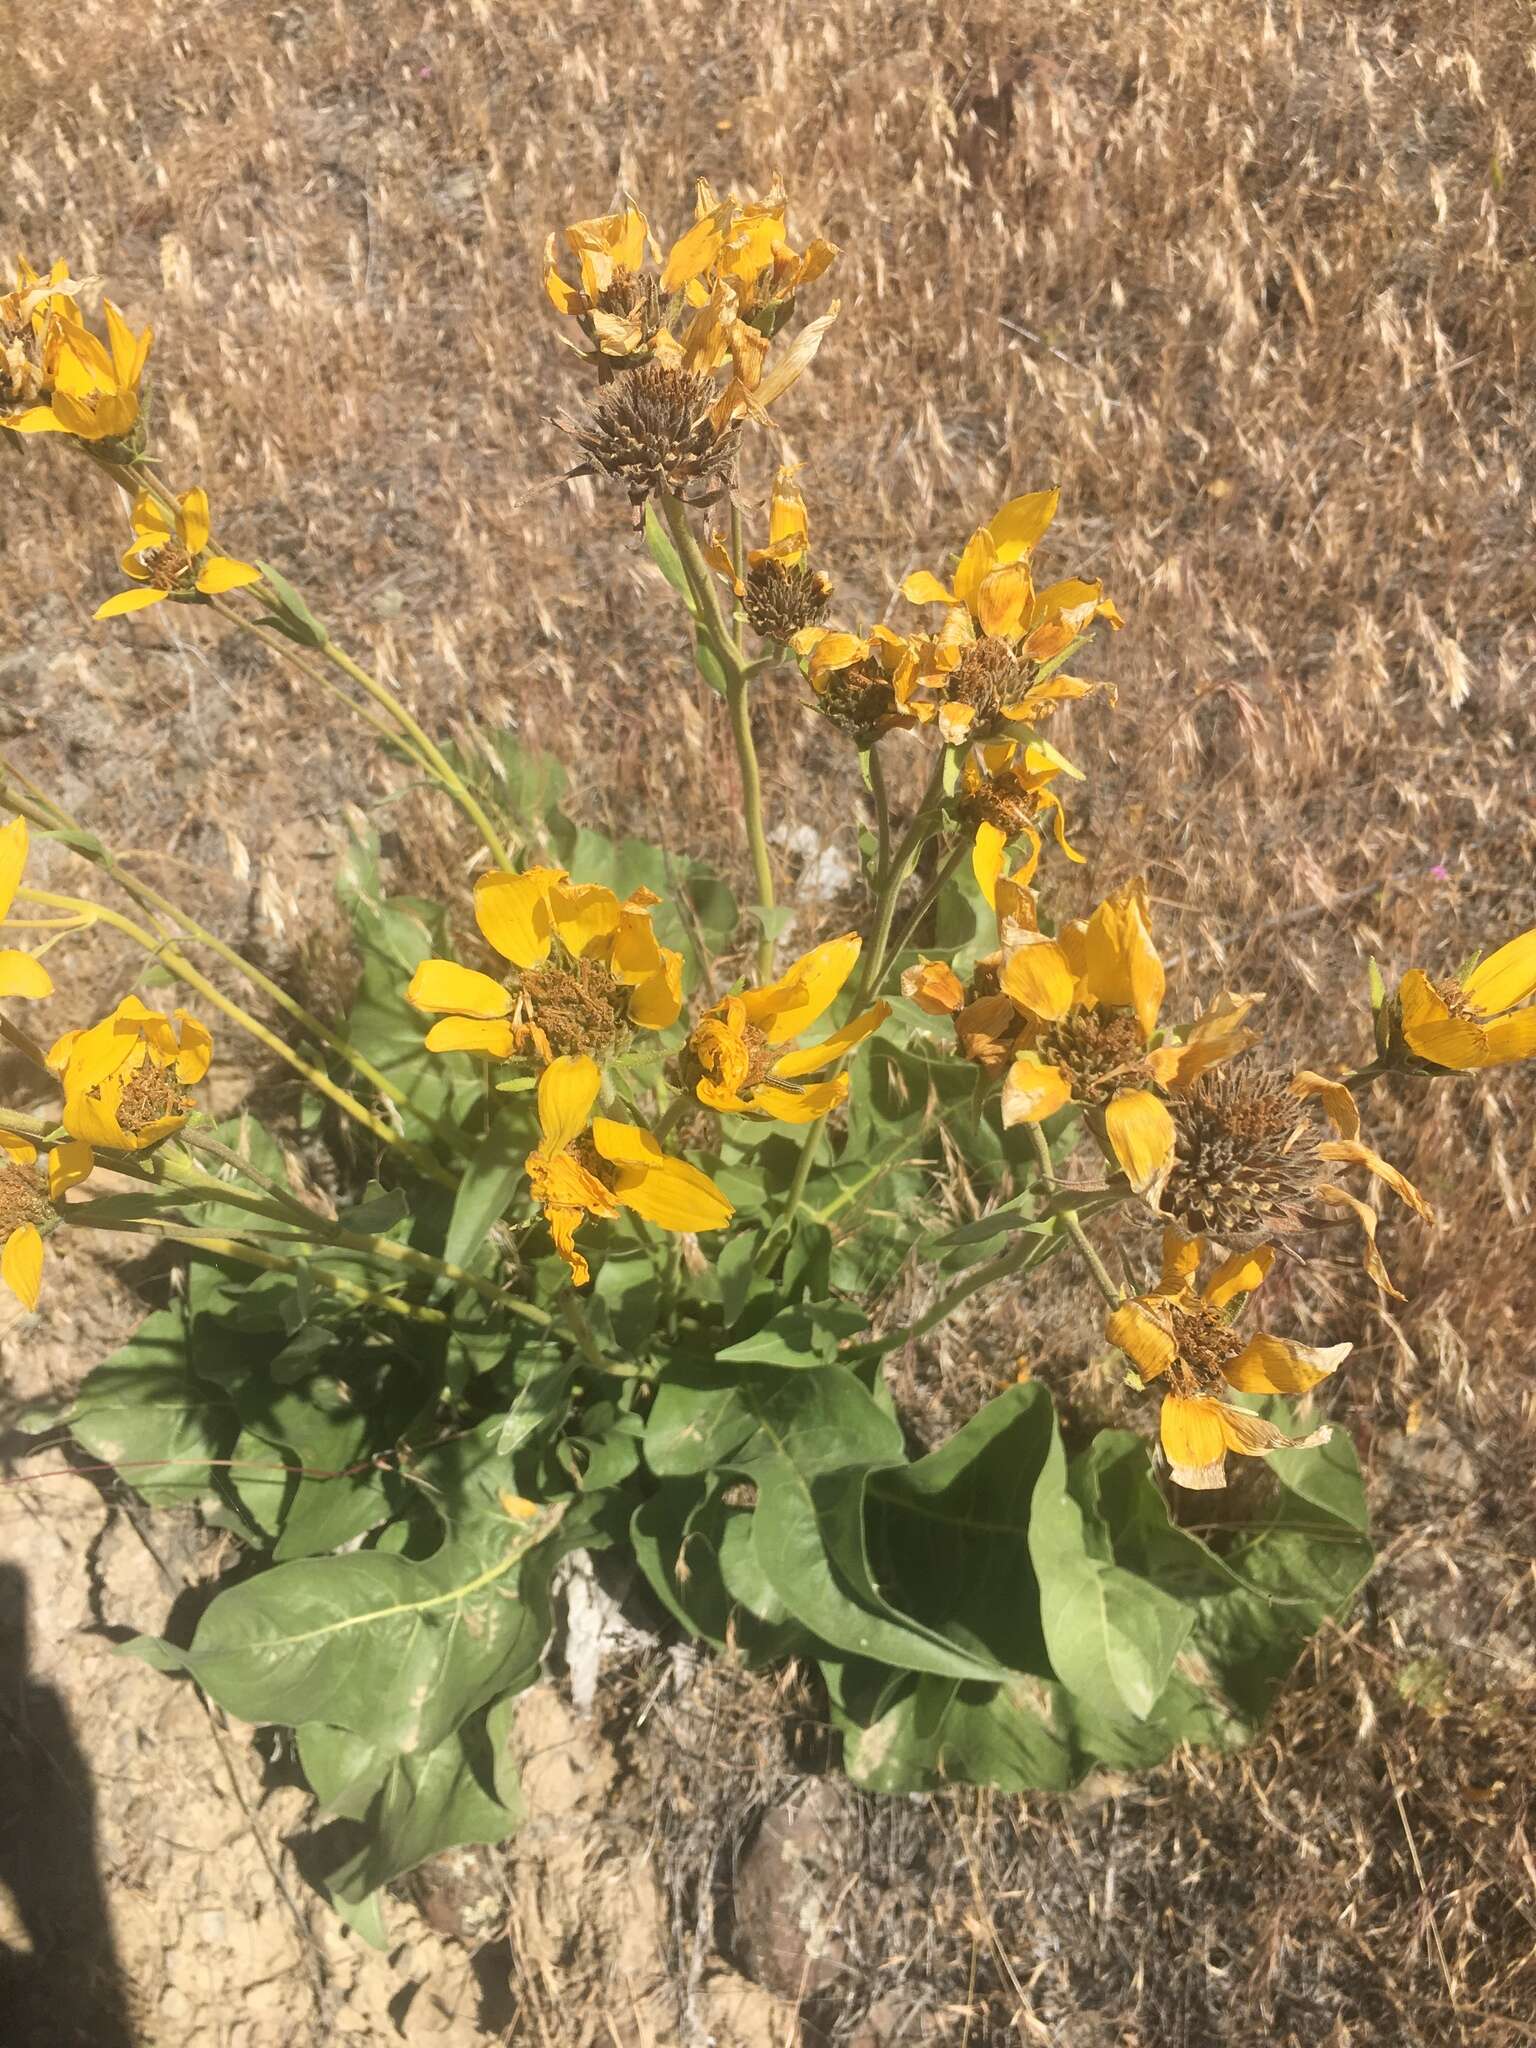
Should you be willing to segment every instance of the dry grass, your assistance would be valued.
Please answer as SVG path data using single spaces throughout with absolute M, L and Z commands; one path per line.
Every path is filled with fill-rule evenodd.
M 15 240 L 101 274 L 133 316 L 157 326 L 158 418 L 176 475 L 207 481 L 230 544 L 274 557 L 450 731 L 513 726 L 568 761 L 587 817 L 635 825 L 739 870 L 722 715 L 691 673 L 620 507 L 543 485 L 563 460 L 549 417 L 574 386 L 536 294 L 535 259 L 547 226 L 603 207 L 624 184 L 674 228 L 696 174 L 760 184 L 782 166 L 805 226 L 840 241 L 842 321 L 755 463 L 804 454 L 815 533 L 850 620 L 882 616 L 905 569 L 938 561 L 1007 491 L 1058 480 L 1066 498 L 1047 564 L 1103 574 L 1131 624 L 1102 658 L 1121 708 L 1077 713 L 1069 747 L 1091 775 L 1076 817 L 1090 865 L 1051 882 L 1070 907 L 1143 864 L 1190 986 L 1264 989 L 1277 1053 L 1317 1065 L 1360 1048 L 1364 955 L 1443 962 L 1536 918 L 1532 772 L 1536 554 L 1527 463 L 1536 416 L 1536 33 L 1507 0 L 1266 8 L 1250 0 L 926 8 L 821 0 L 750 22 L 696 0 L 554 9 L 481 0 L 346 0 L 265 11 L 83 2 L 65 38 L 24 31 L 0 89 Z M 1343 1255 L 1289 1303 L 1359 1337 L 1337 1408 L 1366 1451 L 1390 1548 L 1362 1636 L 1298 1682 L 1272 1746 L 1240 1765 L 1175 1769 L 1064 1836 L 984 1803 L 974 1854 L 993 1858 L 1011 1828 L 1048 1870 L 1075 1844 L 1050 1954 L 990 1881 L 972 1903 L 984 1933 L 923 1950 L 922 1977 L 1004 1952 L 983 2018 L 900 2039 L 1501 2041 L 1529 2038 L 1533 1901 L 1528 1826 L 1535 1403 L 1530 1075 L 1496 1073 L 1452 1090 L 1405 1082 L 1372 1110 L 1375 1135 L 1438 1203 L 1437 1233 L 1388 1232 L 1387 1253 L 1412 1302 L 1392 1315 L 1364 1299 Z M 299 941 L 340 795 L 375 805 L 390 783 L 332 714 L 186 615 L 96 629 L 88 613 L 113 584 L 117 509 L 59 450 L 31 444 L 10 472 L 0 734 L 122 843 L 158 848 L 234 932 L 276 952 Z M 850 851 L 849 768 L 786 687 L 760 706 L 760 739 L 775 810 Z M 1398 1698 L 1403 1668 L 1442 1658 L 1456 1706 L 1437 1717 Z M 1031 1336 L 1045 1370 L 1073 1353 L 1056 1305 Z M 226 828 L 251 849 L 251 880 L 231 870 Z M 1069 2031 L 1074 2011 L 1105 2014 L 1102 2035 Z

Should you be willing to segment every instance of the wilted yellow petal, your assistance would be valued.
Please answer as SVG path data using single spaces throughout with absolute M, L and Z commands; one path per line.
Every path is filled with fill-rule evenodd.
M 184 1086 L 194 1085 L 204 1078 L 212 1061 L 212 1037 L 206 1026 L 181 1008 L 173 1013 L 178 1030 L 177 1044 L 172 1064 L 177 1080 Z
M 1385 1183 L 1425 1222 L 1435 1222 L 1434 1212 L 1410 1181 L 1393 1165 L 1386 1161 L 1372 1148 L 1359 1140 L 1340 1138 L 1322 1142 L 1317 1148 L 1318 1155 L 1325 1159 L 1364 1166 Z
M 1102 1005 L 1133 1008 L 1143 1037 L 1149 1039 L 1155 1029 L 1165 990 L 1165 974 L 1149 933 L 1143 884 L 1133 880 L 1098 906 L 1088 923 L 1085 940 L 1086 962 L 1084 994 Z
M 1121 1304 L 1109 1315 L 1105 1327 L 1106 1337 L 1132 1361 L 1144 1382 L 1150 1382 L 1169 1368 L 1177 1354 L 1177 1346 L 1171 1333 L 1138 1300 Z
M 1481 1064 L 1487 1066 L 1529 1058 L 1536 1054 L 1536 1004 L 1492 1022 L 1485 1027 L 1485 1046 Z
M 518 1045 L 517 1035 L 507 1018 L 489 1018 L 460 1015 L 448 1015 L 439 1018 L 428 1031 L 424 1040 L 425 1049 L 434 1052 L 468 1052 L 501 1059 L 511 1058 Z
M 1037 933 L 1016 933 L 1001 979 L 1002 990 L 1022 1008 L 1041 1020 L 1054 1021 L 1064 1018 L 1075 1000 L 1076 982 L 1064 952 L 1054 940 Z
M 1147 1090 L 1128 1090 L 1115 1095 L 1105 1111 L 1105 1130 L 1113 1153 L 1137 1194 L 1155 1194 L 1166 1180 L 1175 1160 L 1176 1130 L 1167 1105 Z
M 28 953 L 14 949 L 0 949 L 0 998 L 42 999 L 53 992 L 51 977 L 41 963 Z
M 837 997 L 857 962 L 863 944 L 858 935 L 850 933 L 817 946 L 793 963 L 775 983 L 764 989 L 746 991 L 741 998 L 747 1020 L 763 1030 L 769 1045 L 784 1045 L 817 1020 Z
M 1275 1252 L 1273 1246 L 1263 1245 L 1250 1250 L 1233 1252 L 1218 1266 L 1202 1291 L 1205 1299 L 1212 1308 L 1222 1309 L 1237 1296 L 1249 1294 L 1259 1287 L 1273 1266 Z
M 1337 1369 L 1353 1348 L 1349 1343 L 1319 1348 L 1298 1345 L 1261 1332 L 1250 1339 L 1238 1356 L 1223 1367 L 1223 1375 L 1233 1390 L 1251 1394 L 1304 1394 Z
M 1314 1448 L 1330 1440 L 1332 1430 L 1326 1425 L 1303 1437 L 1291 1437 L 1260 1416 L 1221 1402 L 1213 1402 L 1226 1448 L 1246 1456 L 1260 1456 L 1279 1449 L 1297 1449 Z
M 1071 1080 L 1062 1070 L 1043 1061 L 1033 1052 L 1023 1052 L 1014 1057 L 1003 1086 L 1001 1104 L 1003 1122 L 1006 1128 L 1022 1123 L 1039 1123 L 1066 1105 L 1071 1099 Z
M 987 574 L 977 589 L 973 608 L 983 633 L 1011 639 L 1016 636 L 1033 594 L 1031 578 L 1026 564 L 1020 560 L 999 565 Z
M 1160 1439 L 1175 1483 L 1189 1490 L 1216 1490 L 1225 1486 L 1224 1457 L 1227 1441 L 1220 1414 L 1220 1403 L 1166 1396 L 1162 1404 L 1159 1422 Z
M 1054 489 L 1024 494 L 1007 502 L 988 524 L 986 530 L 994 547 L 997 560 L 1002 563 L 1012 562 L 1031 552 L 1050 525 L 1059 507 L 1060 490 Z
M 797 1078 L 817 1071 L 850 1052 L 880 1027 L 890 1015 L 890 1003 L 880 1001 L 861 1012 L 816 1046 L 794 1050 L 780 1056 L 769 1070 L 776 1079 L 783 1080 Z
M 1176 1293 L 1184 1289 L 1196 1274 L 1204 1249 L 1204 1239 L 1199 1236 L 1188 1237 L 1176 1226 L 1165 1227 L 1162 1241 L 1160 1290 L 1165 1293 Z
M 901 595 L 914 604 L 941 603 L 952 606 L 956 601 L 953 593 L 929 571 L 921 570 L 909 574 L 900 585 Z
M 89 1145 L 77 1140 L 67 1140 L 53 1147 L 48 1157 L 48 1189 L 50 1199 L 57 1203 L 66 1191 L 86 1179 L 94 1168 L 94 1155 Z
M 901 984 L 902 995 L 930 1015 L 954 1015 L 964 1006 L 965 988 L 948 962 L 921 961 L 903 972 Z

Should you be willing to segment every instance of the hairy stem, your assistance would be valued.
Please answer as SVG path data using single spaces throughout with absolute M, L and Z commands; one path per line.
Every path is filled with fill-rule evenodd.
M 1118 1307 L 1124 1298 L 1123 1291 L 1113 1280 L 1098 1253 L 1089 1240 L 1075 1208 L 1058 1211 L 1058 1219 L 1106 1302 L 1112 1307 Z M 1042 1180 L 1054 1180 L 1054 1168 L 1048 1142 L 1041 1124 L 1031 1123 L 1028 1127 Z

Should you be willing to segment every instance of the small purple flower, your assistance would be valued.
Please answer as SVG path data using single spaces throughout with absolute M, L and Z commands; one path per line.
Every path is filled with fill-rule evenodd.
M 1437 863 L 1429 871 L 1432 878 L 1439 880 L 1449 880 L 1449 873 L 1446 865 Z

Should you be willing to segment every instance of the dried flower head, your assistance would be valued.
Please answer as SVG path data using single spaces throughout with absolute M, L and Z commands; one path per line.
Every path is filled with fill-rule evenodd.
M 734 470 L 740 432 L 734 420 L 717 425 L 715 388 L 706 376 L 659 361 L 650 361 L 609 385 L 591 405 L 584 421 L 572 425 L 572 436 L 588 458 L 569 473 L 606 475 L 623 485 L 636 508 L 663 491 L 692 504 L 707 504 L 719 497 Z
M 1177 1157 L 1160 1199 L 1160 1210 L 1191 1234 L 1208 1235 L 1234 1248 L 1296 1233 L 1315 1212 L 1320 1188 L 1332 1179 L 1332 1170 L 1317 1149 L 1330 1133 L 1316 1098 L 1298 1097 L 1288 1073 L 1246 1063 L 1201 1075 L 1188 1090 L 1171 1097 Z
M 0 1280 L 30 1312 L 36 1308 L 41 1284 L 44 1242 L 58 1224 L 58 1207 L 65 1191 L 85 1178 L 93 1168 L 95 1158 L 89 1145 L 72 1139 L 51 1148 L 45 1170 L 38 1167 L 36 1146 L 17 1134 L 0 1129 Z
M 867 636 L 828 630 L 818 625 L 801 630 L 792 643 L 804 661 L 818 712 L 862 748 L 889 731 L 912 728 L 919 722 L 911 703 L 918 673 L 917 654 L 910 640 L 882 626 L 874 627 Z

